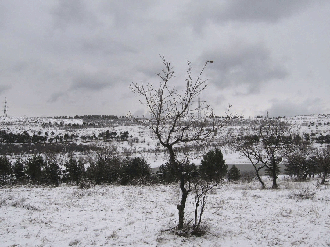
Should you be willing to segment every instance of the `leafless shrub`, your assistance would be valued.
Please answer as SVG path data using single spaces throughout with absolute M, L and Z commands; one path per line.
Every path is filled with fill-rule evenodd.
M 316 193 L 316 192 L 309 189 L 309 188 L 305 188 L 298 191 L 299 192 L 294 192 L 290 195 L 289 196 L 290 199 L 313 199 Z
M 80 189 L 87 189 L 91 188 L 92 185 L 90 181 L 83 179 L 85 180 L 80 181 L 79 186 Z
M 17 200 L 15 200 L 15 201 L 11 203 L 11 206 L 18 208 L 23 208 L 29 210 L 35 211 L 39 211 L 40 209 L 35 206 L 34 206 L 29 203 L 25 203 L 26 199 L 27 198 L 21 198 Z
M 241 176 L 240 178 L 242 182 L 246 182 L 249 183 L 253 181 L 256 177 L 255 172 L 251 171 L 243 171 L 242 173 L 241 171 Z

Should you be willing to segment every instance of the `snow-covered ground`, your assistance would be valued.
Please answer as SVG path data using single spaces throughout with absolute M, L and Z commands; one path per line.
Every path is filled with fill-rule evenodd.
M 72 186 L 62 186 L 57 188 L 41 187 L 16 187 L 0 189 L 0 246 L 7 246 L 187 246 L 330 246 L 330 187 L 318 184 L 316 180 L 303 183 L 291 182 L 283 178 L 279 180 L 280 190 L 260 190 L 257 182 L 237 184 L 224 184 L 211 192 L 207 199 L 207 208 L 203 218 L 203 222 L 207 229 L 206 236 L 185 238 L 175 235 L 168 230 L 177 224 L 177 211 L 176 206 L 179 200 L 179 190 L 177 185 L 133 186 L 98 186 L 88 189 L 82 189 Z M 193 196 L 187 200 L 186 220 L 193 219 Z

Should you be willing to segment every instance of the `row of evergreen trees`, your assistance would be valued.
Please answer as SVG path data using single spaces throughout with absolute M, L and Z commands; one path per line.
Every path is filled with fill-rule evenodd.
M 211 151 L 204 155 L 199 167 L 188 162 L 181 166 L 181 170 L 168 164 L 162 165 L 156 175 L 151 173 L 150 165 L 142 158 L 122 158 L 116 155 L 98 154 L 96 161 L 90 161 L 87 168 L 84 162 L 71 156 L 64 164 L 60 166 L 55 158 L 40 155 L 36 155 L 26 160 L 19 159 L 12 162 L 5 156 L 0 156 L 0 184 L 26 183 L 50 185 L 58 186 L 61 182 L 78 185 L 86 181 L 96 184 L 119 184 L 123 185 L 132 184 L 141 184 L 162 182 L 169 183 L 178 181 L 179 174 L 184 172 L 188 178 L 200 178 L 204 180 L 218 182 L 227 175 L 229 180 L 238 180 L 240 176 L 239 170 L 234 166 L 227 173 L 228 167 L 219 148 Z
M 12 163 L 6 156 L 0 156 L 0 184 L 29 183 L 40 185 L 52 185 L 57 186 L 63 182 L 77 185 L 84 181 L 88 181 L 95 184 L 112 183 L 118 183 L 124 185 L 138 183 L 146 183 L 149 178 L 150 180 L 151 172 L 150 167 L 144 159 L 140 158 L 126 158 L 122 159 L 116 156 L 103 155 L 99 155 L 96 161 L 92 161 L 88 167 L 85 167 L 84 162 L 83 162 L 72 157 L 61 166 L 58 163 L 55 159 L 50 158 L 40 155 L 36 155 L 24 161 L 19 159 Z

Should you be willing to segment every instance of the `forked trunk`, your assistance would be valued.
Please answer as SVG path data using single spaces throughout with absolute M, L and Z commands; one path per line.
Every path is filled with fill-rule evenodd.
M 182 230 L 184 226 L 184 218 L 186 202 L 188 195 L 190 191 L 185 188 L 185 175 L 181 168 L 176 170 L 179 170 L 180 181 L 181 199 L 180 204 L 177 205 L 178 212 L 179 218 L 178 227 L 177 225 L 178 230 Z M 173 147 L 169 145 L 165 147 L 168 149 L 170 157 L 170 162 L 174 167 L 178 168 L 179 165 L 177 161 L 176 160 L 175 154 L 173 150 Z
M 189 191 L 185 188 L 184 183 L 185 185 L 184 174 L 182 174 L 180 178 L 180 187 L 182 195 L 181 196 L 181 201 L 179 205 L 177 205 L 178 212 L 179 216 L 178 230 L 179 230 L 183 229 L 184 223 L 184 216 L 185 212 L 184 212 L 186 204 L 186 200 L 189 193 Z

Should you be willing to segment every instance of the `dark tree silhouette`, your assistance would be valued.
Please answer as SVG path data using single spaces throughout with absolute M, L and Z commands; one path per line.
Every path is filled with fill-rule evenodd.
M 5 156 L 0 156 L 0 182 L 1 184 L 5 184 L 7 180 L 12 172 L 11 163 L 7 157 Z
M 219 182 L 223 178 L 224 178 L 227 173 L 227 171 L 228 167 L 223 158 L 223 154 L 222 154 L 221 150 L 220 150 L 216 148 L 215 150 L 211 150 L 203 156 L 203 158 L 201 161 L 201 165 L 199 169 L 201 177 L 206 180 L 210 182 L 212 181 Z
M 240 171 L 234 164 L 229 170 L 227 175 L 228 181 L 235 181 L 239 180 L 241 176 Z

